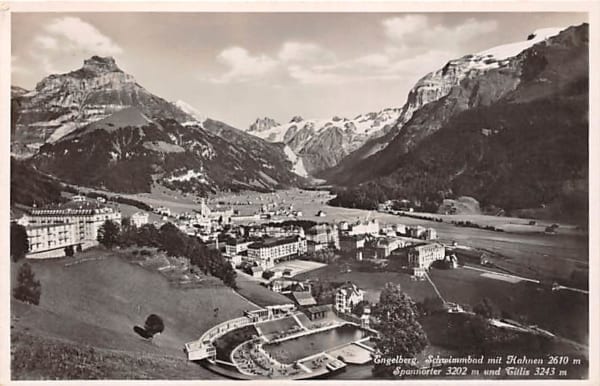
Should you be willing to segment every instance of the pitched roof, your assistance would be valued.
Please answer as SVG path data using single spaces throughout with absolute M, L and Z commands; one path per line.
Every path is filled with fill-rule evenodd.
M 325 312 L 330 310 L 330 306 L 326 305 L 318 305 L 320 306 L 315 306 L 311 307 L 306 310 L 307 312 L 312 313 Z
M 295 301 L 301 306 L 305 306 L 316 305 L 316 301 L 308 291 L 303 291 L 301 292 L 292 292 L 292 296 Z

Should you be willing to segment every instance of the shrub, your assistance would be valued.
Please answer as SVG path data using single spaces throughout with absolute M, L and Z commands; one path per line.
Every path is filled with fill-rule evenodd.
M 11 223 L 10 230 L 10 253 L 12 258 L 15 262 L 23 258 L 29 249 L 28 239 L 25 227 L 16 223 Z
M 13 297 L 18 300 L 28 303 L 38 305 L 41 294 L 41 285 L 39 281 L 35 279 L 35 276 L 29 264 L 25 262 L 18 271 L 17 286 L 13 290 Z

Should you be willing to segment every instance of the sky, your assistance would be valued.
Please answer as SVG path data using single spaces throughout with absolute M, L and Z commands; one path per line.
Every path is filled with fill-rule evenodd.
M 81 67 L 84 59 L 97 55 L 114 57 L 119 67 L 136 78 L 137 82 L 151 92 L 170 101 L 183 100 L 205 115 L 245 130 L 257 117 L 270 117 L 281 123 L 288 122 L 294 115 L 306 118 L 354 117 L 360 114 L 403 105 L 409 91 L 422 76 L 441 67 L 449 60 L 499 45 L 524 40 L 537 28 L 576 26 L 587 21 L 587 13 L 547 13 L 12 13 L 12 84 L 31 90 L 43 78 L 51 74 L 68 72 Z

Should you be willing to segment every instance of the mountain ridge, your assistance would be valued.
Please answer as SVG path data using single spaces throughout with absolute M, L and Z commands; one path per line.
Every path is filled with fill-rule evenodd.
M 128 193 L 147 192 L 157 183 L 176 189 L 203 194 L 220 190 L 236 190 L 245 189 L 265 191 L 301 184 L 303 179 L 291 171 L 293 167 L 282 146 L 266 142 L 220 122 L 202 117 L 197 110 L 181 101 L 172 103 L 149 92 L 136 82 L 133 76 L 122 71 L 113 58 L 94 56 L 85 60 L 81 68 L 64 74 L 52 75 L 41 80 L 33 91 L 22 92 L 16 88 L 10 91 L 15 92 L 13 149 L 22 146 L 32 153 L 30 162 L 41 171 L 51 174 L 70 183 Z

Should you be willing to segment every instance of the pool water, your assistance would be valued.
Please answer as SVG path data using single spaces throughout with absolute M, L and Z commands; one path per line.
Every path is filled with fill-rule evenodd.
M 289 364 L 306 357 L 325 351 L 351 343 L 367 336 L 367 333 L 354 325 L 346 324 L 345 325 L 329 330 L 284 341 L 280 343 L 271 343 L 263 345 L 263 349 L 268 352 L 276 359 L 280 362 Z

